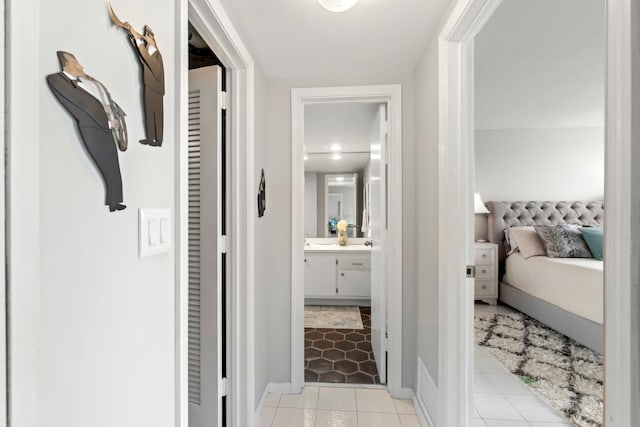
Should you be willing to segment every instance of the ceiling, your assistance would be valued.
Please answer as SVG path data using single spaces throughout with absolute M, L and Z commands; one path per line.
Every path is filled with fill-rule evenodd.
M 450 0 L 361 0 L 351 9 L 342 13 L 329 12 L 320 6 L 316 0 L 220 0 L 267 78 L 290 79 L 308 79 L 330 77 L 379 77 L 395 76 L 413 72 L 437 26 Z
M 605 0 L 509 0 L 502 3 L 476 38 L 475 49 L 476 125 L 477 129 L 504 129 L 594 127 L 604 127 L 605 86 Z

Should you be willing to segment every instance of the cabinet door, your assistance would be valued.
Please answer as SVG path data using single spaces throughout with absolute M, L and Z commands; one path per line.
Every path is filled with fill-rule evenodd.
M 334 255 L 320 254 L 305 254 L 305 262 L 304 291 L 305 297 L 336 297 L 336 258 Z
M 339 296 L 348 296 L 370 298 L 371 293 L 371 272 L 368 270 L 342 270 L 339 272 L 338 285 L 338 292 Z

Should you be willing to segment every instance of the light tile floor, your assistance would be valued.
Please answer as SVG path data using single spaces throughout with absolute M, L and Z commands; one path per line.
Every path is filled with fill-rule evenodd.
M 269 393 L 265 400 L 264 406 L 258 423 L 258 427 L 416 427 L 420 426 L 411 400 L 393 399 L 386 390 L 380 389 L 351 388 L 322 386 L 306 386 L 303 393 L 296 395 Z
M 571 425 L 556 411 L 544 402 L 516 377 L 510 373 L 485 349 L 476 345 L 475 349 L 474 372 L 474 412 L 473 427 L 480 427 L 546 427 L 567 426 Z M 475 307 L 476 312 L 490 312 L 507 313 L 514 311 L 508 307 L 500 305 L 494 306 L 477 303 Z
M 307 386 L 302 394 L 296 395 L 269 393 L 266 397 L 261 415 L 258 421 L 258 427 L 420 427 L 412 401 L 392 399 L 385 389 L 351 388 L 323 386 Z M 476 346 L 474 366 L 474 404 L 473 427 L 544 427 L 571 426 L 556 411 L 548 406 L 517 378 L 510 373 L 482 347 Z M 510 308 L 503 306 L 477 305 L 475 311 L 511 312 Z

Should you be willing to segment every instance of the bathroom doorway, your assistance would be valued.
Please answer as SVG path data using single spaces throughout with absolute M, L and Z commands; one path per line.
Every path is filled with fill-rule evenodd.
M 320 383 L 387 386 L 393 395 L 400 396 L 401 335 L 401 254 L 391 249 L 401 249 L 401 210 L 389 209 L 390 205 L 401 206 L 400 86 L 358 88 L 300 89 L 293 91 L 293 197 L 292 310 L 292 389 L 301 391 L 305 383 Z M 400 280 L 392 280 L 393 274 L 399 274 Z
M 384 307 L 380 297 L 385 284 L 383 266 L 379 255 L 386 249 L 381 238 L 386 232 L 384 217 L 386 210 L 380 209 L 384 188 L 380 184 L 384 177 L 381 173 L 381 146 L 386 144 L 386 133 L 380 132 L 386 122 L 386 105 L 377 103 L 330 103 L 304 106 L 304 191 L 305 245 L 304 249 L 305 383 L 385 384 L 385 350 L 380 339 L 385 322 Z M 376 252 L 372 251 L 374 235 L 376 239 Z

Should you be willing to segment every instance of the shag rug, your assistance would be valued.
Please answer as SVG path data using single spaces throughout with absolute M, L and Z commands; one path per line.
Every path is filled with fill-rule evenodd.
M 327 306 L 305 305 L 305 315 L 304 328 L 348 329 L 364 329 L 361 313 L 358 306 Z
M 579 426 L 594 427 L 603 425 L 603 381 L 604 375 L 603 358 L 596 353 L 537 321 L 519 312 L 509 314 L 479 313 L 475 315 L 475 340 L 479 345 L 484 347 L 513 374 L 517 376 L 550 406 L 560 411 L 569 422 Z

